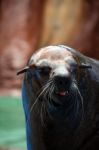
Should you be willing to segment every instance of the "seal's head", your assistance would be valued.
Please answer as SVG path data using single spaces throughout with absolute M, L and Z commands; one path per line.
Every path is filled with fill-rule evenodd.
M 27 82 L 27 90 L 32 94 L 29 94 L 33 103 L 31 107 L 32 110 L 37 103 L 41 102 L 41 106 L 40 108 L 42 113 L 46 111 L 49 117 L 54 120 L 59 121 L 66 121 L 70 123 L 71 126 L 73 122 L 73 126 L 74 126 L 81 120 L 83 112 L 83 96 L 80 89 L 79 84 L 79 77 L 82 72 L 84 72 L 80 70 L 84 70 L 81 68 L 85 68 L 90 67 L 80 62 L 78 58 L 79 54 L 77 51 L 75 56 L 75 50 L 71 49 L 71 48 L 59 45 L 60 46 L 50 46 L 43 48 L 39 50 L 34 54 L 33 55 L 30 60 L 27 67 L 20 71 L 19 73 L 26 71 L 26 74 L 25 79 Z
M 31 71 L 36 72 L 36 78 L 41 86 L 42 87 L 44 86 L 43 90 L 43 94 L 45 97 L 45 92 L 48 97 L 50 101 L 56 103 L 56 105 L 58 104 L 62 104 L 70 97 L 72 88 L 72 83 L 74 82 L 74 78 L 73 75 L 74 75 L 77 68 L 77 64 L 74 58 L 73 57 L 72 53 L 65 49 L 60 47 L 54 46 L 50 46 L 45 48 L 44 48 L 39 51 L 34 55 L 32 57 L 29 63 L 29 64 L 31 67 Z

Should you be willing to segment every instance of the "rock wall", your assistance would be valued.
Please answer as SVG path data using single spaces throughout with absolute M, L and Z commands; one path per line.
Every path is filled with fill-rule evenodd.
M 0 3 L 0 70 L 1 68 L 0 75 L 0 88 L 1 94 L 3 89 L 5 90 L 6 88 L 7 90 L 14 89 L 19 89 L 21 85 L 20 84 L 20 79 L 22 78 L 17 78 L 16 75 L 17 70 L 25 65 L 28 59 L 28 58 L 33 52 L 36 48 L 38 40 L 39 40 L 39 36 L 42 24 L 42 15 L 44 3 L 44 0 L 8 0 L 1 0 Z

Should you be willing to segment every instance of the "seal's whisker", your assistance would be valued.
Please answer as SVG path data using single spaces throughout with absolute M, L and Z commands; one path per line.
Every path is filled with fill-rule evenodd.
M 37 103 L 40 97 L 44 94 L 45 95 L 47 93 L 49 92 L 47 92 L 52 81 L 50 80 L 51 81 L 48 80 L 47 84 L 46 84 L 42 87 L 38 93 L 39 93 L 39 94 L 35 101 L 31 107 L 30 109 L 30 113 L 31 113 L 34 107 Z M 42 108 L 44 104 L 41 106 L 41 110 L 42 112 Z M 41 92 L 40 93 L 40 91 L 41 91 Z M 42 114 L 42 113 L 41 112 L 41 114 Z
M 83 102 L 83 98 L 78 88 L 76 89 L 78 89 L 78 93 L 81 99 L 82 107 L 83 115 L 84 113 L 84 107 Z
M 49 79 L 48 81 L 43 84 L 45 85 L 42 85 L 42 89 L 46 86 L 50 85 L 53 81 L 53 79 Z
M 76 88 L 78 93 L 80 97 L 82 109 L 82 113 L 84 117 L 84 107 L 83 102 L 83 98 L 79 89 L 77 85 L 74 83 L 74 87 Z
M 47 83 L 44 87 L 45 90 L 44 90 L 44 98 L 45 100 L 48 98 L 48 99 L 50 99 L 50 95 L 52 93 L 52 88 L 51 88 L 52 86 L 51 86 L 52 81 Z M 46 113 L 47 111 L 46 110 L 45 104 L 43 100 L 42 105 L 41 105 L 41 112 L 40 112 L 40 116 L 41 116 L 41 122 L 43 126 L 45 126 L 45 123 L 44 123 L 44 114 L 46 115 Z M 48 96 L 47 98 L 45 97 Z M 45 113 L 43 114 L 43 113 Z
M 52 79 L 48 81 L 48 83 L 47 84 L 46 87 L 47 87 L 43 97 L 44 96 L 46 98 L 47 95 L 49 99 L 49 96 L 51 92 L 52 82 L 54 81 Z M 51 81 L 49 82 L 49 81 Z M 49 84 L 50 83 L 50 84 Z
M 49 102 L 50 98 L 51 90 L 51 85 L 50 85 L 46 92 L 46 94 Z
M 41 119 L 41 122 L 43 126 L 45 125 L 43 117 L 43 113 L 44 107 L 44 103 L 42 102 L 40 115 Z
M 47 87 L 45 87 L 40 93 L 33 104 L 30 109 L 29 114 L 30 115 L 34 107 L 37 103 L 41 95 L 43 94 Z M 27 124 L 29 120 L 29 115 L 27 118 Z
M 53 81 L 48 80 L 48 82 L 42 86 L 41 91 L 42 93 L 42 89 L 45 93 L 45 90 L 49 88 L 49 87 L 52 82 Z
M 42 103 L 40 115 L 41 117 L 41 122 L 42 126 L 45 126 L 45 122 L 44 117 L 45 117 L 47 113 L 44 101 Z
M 31 105 L 30 112 L 31 112 L 34 106 L 37 102 L 38 100 L 41 96 L 46 90 L 46 89 L 49 87 L 45 86 L 36 99 L 32 106 Z
M 76 110 L 76 114 L 78 114 L 79 109 L 78 108 L 78 104 L 79 106 L 78 101 L 78 91 L 76 91 L 75 94 L 75 100 Z
M 50 83 L 49 83 L 47 84 L 46 84 L 43 86 L 42 87 L 39 91 L 38 93 L 40 93 L 40 90 L 42 93 L 42 91 L 47 89 L 49 87 Z
M 45 98 L 48 93 L 49 89 L 51 83 L 49 84 L 48 84 L 44 87 L 46 87 L 46 90 L 44 94 L 44 96 Z
M 51 88 L 50 86 L 50 90 L 49 99 L 51 103 L 52 94 L 54 90 L 54 85 L 52 84 Z

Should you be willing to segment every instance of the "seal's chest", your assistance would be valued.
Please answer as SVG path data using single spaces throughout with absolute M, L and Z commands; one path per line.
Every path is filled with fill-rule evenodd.
M 43 134 L 44 135 L 43 138 L 46 149 L 47 150 L 57 150 L 55 149 L 59 150 L 63 149 L 61 150 L 66 150 L 68 147 L 68 150 L 72 150 L 73 148 L 73 132 L 67 127 L 61 124 L 55 125 L 57 124 L 49 124 Z

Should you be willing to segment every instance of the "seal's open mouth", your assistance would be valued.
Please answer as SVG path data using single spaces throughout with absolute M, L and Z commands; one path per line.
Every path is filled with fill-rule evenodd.
M 66 91 L 62 91 L 56 92 L 57 95 L 62 96 L 68 96 L 69 95 L 69 91 L 68 90 Z

